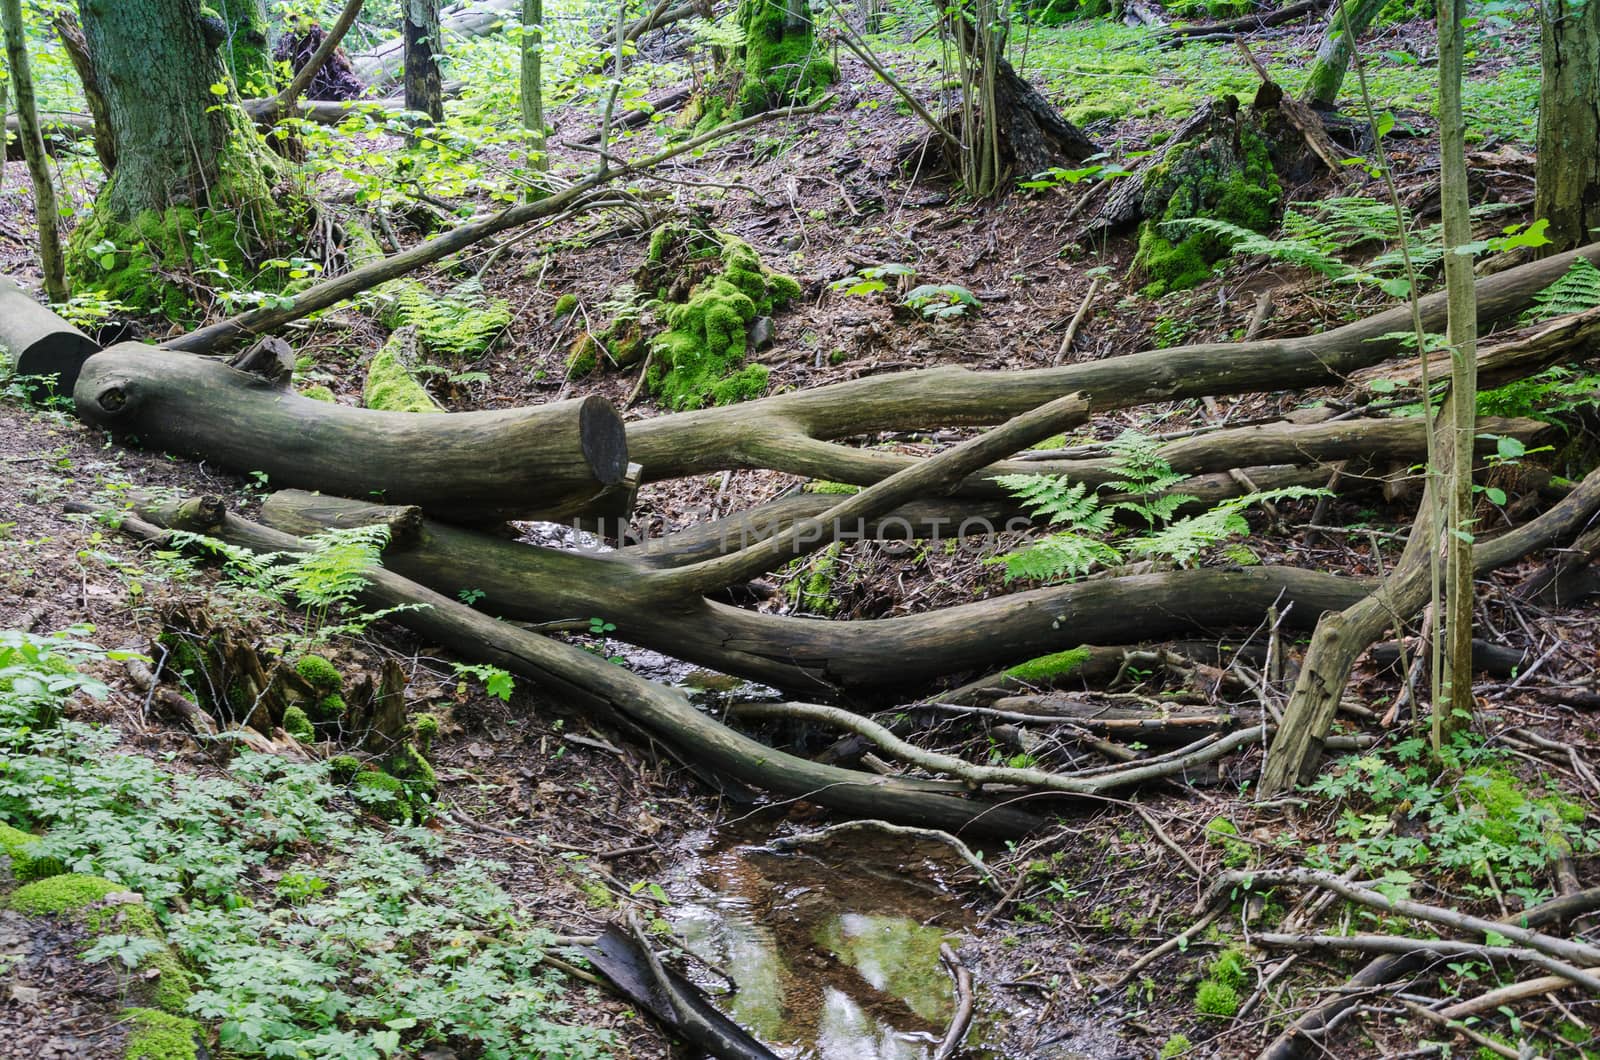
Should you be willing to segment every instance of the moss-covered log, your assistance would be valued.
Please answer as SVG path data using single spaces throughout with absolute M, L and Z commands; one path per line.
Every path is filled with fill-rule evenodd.
M 272 482 L 418 505 L 442 519 L 477 521 L 517 518 L 562 518 L 583 512 L 590 500 L 621 479 L 627 467 L 627 445 L 621 420 L 607 402 L 597 396 L 522 409 L 427 415 L 356 409 L 301 397 L 218 361 L 131 343 L 110 348 L 89 361 L 73 392 L 80 417 L 152 447 L 198 457 L 237 472 L 263 471 Z
M 85 361 L 100 348 L 94 340 L 39 303 L 11 279 L 0 276 L 0 357 L 20 376 L 55 376 L 54 392 L 70 395 Z

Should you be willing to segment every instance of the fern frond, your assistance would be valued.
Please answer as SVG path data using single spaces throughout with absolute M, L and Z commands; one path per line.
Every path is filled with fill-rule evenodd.
M 1600 305 L 1600 270 L 1586 258 L 1578 257 L 1562 277 L 1534 296 L 1534 303 L 1527 315 L 1529 320 L 1540 321 L 1588 310 Z
M 1103 532 L 1111 526 L 1112 512 L 1102 509 L 1098 497 L 1082 482 L 1070 482 L 1066 476 L 1040 475 L 1001 475 L 995 480 L 1012 493 L 1035 518 L 1045 518 L 1050 525 L 1064 525 L 1083 532 Z
M 1050 583 L 1080 577 L 1099 566 L 1119 563 L 1123 555 L 1116 548 L 1098 539 L 1071 532 L 1050 535 L 1019 550 L 986 559 L 985 565 L 1004 564 L 1006 583 L 1020 579 Z
M 1329 491 L 1310 487 L 1292 486 L 1251 493 L 1222 501 L 1207 511 L 1180 519 L 1129 542 L 1128 548 L 1131 554 L 1167 558 L 1181 565 L 1188 564 L 1204 549 L 1233 537 L 1249 534 L 1249 526 L 1243 515 L 1246 508 L 1275 501 L 1327 495 Z

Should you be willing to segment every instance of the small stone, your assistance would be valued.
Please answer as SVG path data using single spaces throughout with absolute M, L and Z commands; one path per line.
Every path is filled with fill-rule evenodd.
M 773 344 L 773 322 L 771 317 L 765 316 L 759 316 L 750 325 L 748 336 L 750 347 L 757 352 L 770 348 Z

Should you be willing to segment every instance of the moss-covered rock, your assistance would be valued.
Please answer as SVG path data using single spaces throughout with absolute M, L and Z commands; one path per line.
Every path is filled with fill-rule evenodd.
M 336 396 L 328 386 L 318 384 L 308 387 L 300 391 L 301 396 L 314 400 L 330 403 L 336 403 Z
M 295 672 L 316 691 L 325 694 L 337 692 L 342 688 L 343 678 L 338 669 L 325 657 L 314 654 L 306 654 L 297 659 L 294 665 Z
M 369 409 L 415 413 L 434 413 L 442 411 L 425 389 L 413 376 L 403 360 L 404 352 L 414 344 L 414 333 L 408 328 L 403 328 L 391 337 L 369 363 L 363 391 L 363 402 Z
M 336 721 L 343 717 L 348 709 L 348 705 L 342 696 L 336 692 L 319 698 L 314 705 L 314 712 L 313 721 L 318 722 L 331 722 Z
M 564 293 L 557 298 L 552 311 L 552 317 L 558 319 L 571 313 L 577 308 L 579 301 L 577 295 L 570 293 Z
M 301 743 L 314 743 L 316 738 L 314 727 L 312 722 L 305 710 L 298 706 L 291 705 L 285 709 L 283 717 L 283 728 L 292 737 Z
M 344 754 L 329 759 L 328 764 L 330 774 L 334 779 L 349 784 L 362 770 L 361 761 L 352 755 Z
M 653 392 L 675 411 L 732 403 L 760 396 L 765 391 L 769 372 L 764 365 L 745 365 L 747 330 L 757 316 L 767 315 L 799 295 L 801 289 L 793 278 L 765 270 L 753 248 L 732 236 L 722 238 L 721 271 L 695 285 L 682 304 L 668 304 L 659 310 L 669 328 L 652 343 L 654 355 L 647 379 Z
M 57 875 L 28 884 L 13 892 L 7 900 L 6 907 L 28 915 L 59 915 L 75 913 L 112 894 L 126 891 L 127 887 L 102 877 L 72 873 Z
M 434 769 L 414 743 L 408 742 L 390 756 L 387 765 L 388 772 L 403 783 L 409 796 L 430 795 L 437 789 L 437 781 Z
M 1171 223 L 1193 218 L 1212 218 L 1261 232 L 1273 226 L 1282 193 L 1267 142 L 1241 118 L 1232 127 L 1234 135 L 1225 131 L 1206 139 L 1175 145 L 1145 177 L 1142 207 L 1147 220 L 1141 228 L 1134 269 L 1149 281 L 1144 293 L 1154 296 L 1194 286 L 1210 276 L 1212 265 L 1226 254 L 1229 246 L 1215 235 L 1197 231 L 1183 232 Z
M 11 879 L 20 883 L 42 880 L 65 872 L 65 865 L 57 858 L 35 855 L 40 837 L 0 822 L 0 883 L 5 882 L 7 870 Z
M 125 1055 L 126 1060 L 196 1060 L 200 1055 L 201 1027 L 196 1021 L 155 1009 L 131 1008 L 124 1013 L 130 1024 Z

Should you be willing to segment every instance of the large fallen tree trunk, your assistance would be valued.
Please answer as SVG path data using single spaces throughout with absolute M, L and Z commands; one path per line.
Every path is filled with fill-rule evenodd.
M 639 677 L 584 650 L 500 622 L 385 569 L 373 568 L 364 573 L 369 583 L 361 598 L 369 607 L 406 607 L 392 619 L 464 658 L 490 663 L 527 679 L 576 708 L 599 707 L 615 711 L 650 734 L 675 756 L 777 796 L 806 799 L 848 814 L 890 819 L 975 836 L 1016 836 L 1039 828 L 1042 819 L 1013 808 L 961 796 L 959 784 L 879 776 L 819 764 L 781 752 L 727 727 L 696 709 L 683 694 Z M 158 528 L 200 533 L 258 552 L 298 553 L 309 549 L 303 540 L 228 514 L 218 497 L 140 505 L 135 514 Z
M 497 33 L 507 25 L 520 20 L 521 0 L 477 0 L 452 6 L 440 13 L 440 29 L 445 36 L 476 37 Z M 351 56 L 352 63 L 358 76 L 376 93 L 386 92 L 400 80 L 404 70 L 405 44 L 403 38 L 396 38 L 367 51 Z
M 741 404 L 655 418 L 630 426 L 630 450 L 650 481 L 740 467 L 767 467 L 803 459 L 819 470 L 859 457 L 843 447 L 820 445 L 826 441 L 876 431 L 993 424 L 1068 392 L 1088 393 L 1095 413 L 1157 401 L 1282 390 L 1340 383 L 1346 375 L 1399 355 L 1412 325 L 1409 307 L 1399 307 L 1318 335 L 1240 343 L 1211 343 L 1142 352 L 1060 367 L 1006 372 L 977 372 L 957 367 L 942 367 L 860 379 Z M 1479 320 L 1482 327 L 1526 309 L 1536 294 L 1566 273 L 1577 256 L 1600 264 L 1600 242 L 1479 280 Z M 1444 325 L 1445 301 L 1441 292 L 1421 299 L 1423 326 L 1434 331 Z M 1582 332 L 1552 328 L 1538 342 L 1566 349 L 1582 348 L 1587 341 Z
M 598 495 L 622 480 L 628 461 L 625 429 L 611 404 L 596 396 L 521 409 L 428 415 L 359 409 L 303 398 L 262 377 L 218 361 L 130 343 L 109 348 L 87 362 L 73 393 L 79 415 L 89 422 L 138 439 L 148 447 L 199 457 L 236 472 L 262 471 L 274 482 L 417 505 L 441 517 L 465 521 L 569 517 L 583 512 Z
M 54 377 L 53 391 L 62 394 L 71 394 L 84 362 L 100 348 L 95 341 L 40 304 L 10 278 L 0 277 L 0 358 L 19 376 Z

